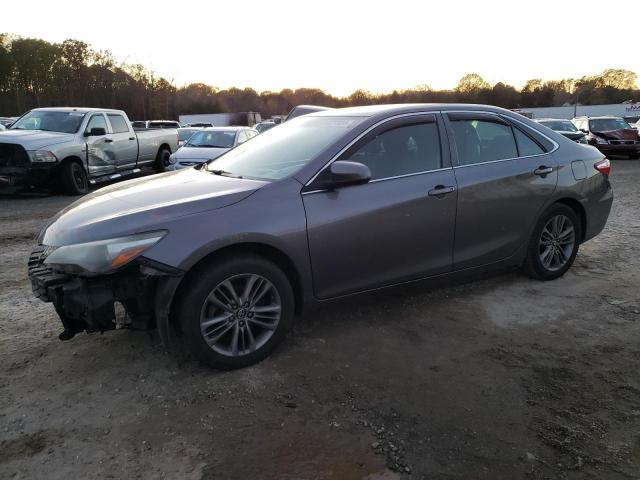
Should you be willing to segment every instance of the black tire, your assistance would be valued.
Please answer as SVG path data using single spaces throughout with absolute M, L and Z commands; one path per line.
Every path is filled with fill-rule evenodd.
M 527 250 L 527 256 L 523 266 L 523 271 L 533 278 L 544 281 L 557 279 L 566 273 L 573 263 L 578 252 L 582 232 L 580 220 L 574 210 L 566 205 L 557 203 L 551 206 L 541 215 L 532 233 Z M 573 235 L 567 234 L 555 236 L 549 236 L 549 227 L 556 218 L 564 218 L 564 223 L 560 230 L 568 232 L 570 225 L 573 229 Z M 545 265 L 549 260 L 551 254 L 551 263 L 558 259 L 557 264 Z M 558 252 L 549 254 L 549 249 L 554 250 Z M 569 244 L 572 250 L 568 253 Z
M 157 173 L 161 173 L 167 171 L 167 167 L 170 165 L 169 158 L 171 154 L 170 151 L 165 148 L 161 148 L 158 152 L 154 165 L 154 169 Z
M 285 337 L 292 324 L 294 316 L 294 296 L 292 287 L 286 275 L 274 264 L 263 257 L 246 254 L 207 263 L 191 273 L 187 283 L 183 286 L 175 308 L 173 312 L 179 323 L 189 349 L 196 358 L 211 367 L 219 369 L 234 369 L 254 364 L 266 358 Z M 206 318 L 224 315 L 231 315 L 230 311 L 216 310 L 217 305 L 209 301 L 210 295 L 227 280 L 241 279 L 248 274 L 266 279 L 276 291 L 275 295 L 280 303 L 280 317 L 275 328 L 260 331 L 261 327 L 248 323 L 259 319 L 250 320 L 236 310 L 232 320 L 225 319 L 217 331 L 212 333 L 220 332 L 226 328 L 228 333 L 223 335 L 220 344 L 227 340 L 233 342 L 234 329 L 241 331 L 245 329 L 251 331 L 250 324 L 254 327 L 251 339 L 267 332 L 270 336 L 255 350 L 236 355 L 220 353 L 207 343 L 201 322 L 201 316 Z M 244 351 L 245 333 L 242 333 Z M 212 313 L 210 306 L 219 313 Z M 242 327 L 242 322 L 241 318 L 246 321 Z
M 82 195 L 88 193 L 89 189 L 87 174 L 83 166 L 78 162 L 74 161 L 70 161 L 62 165 L 60 176 L 61 184 L 63 193 L 67 195 Z

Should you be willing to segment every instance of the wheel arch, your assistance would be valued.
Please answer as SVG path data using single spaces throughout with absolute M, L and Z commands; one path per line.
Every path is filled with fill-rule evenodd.
M 170 145 L 167 143 L 163 143 L 158 147 L 157 157 L 159 156 L 161 151 L 164 150 L 166 150 L 170 152 L 168 153 L 172 153 L 172 151 Z
M 558 199 L 553 203 L 558 204 L 563 204 L 567 206 L 573 210 L 576 214 L 580 220 L 581 234 L 580 242 L 582 243 L 585 237 L 587 226 L 587 222 L 586 211 L 583 205 L 579 201 L 574 198 L 568 197 Z
M 295 311 L 297 314 L 301 313 L 304 301 L 302 278 L 294 263 L 288 255 L 280 249 L 269 244 L 257 242 L 244 242 L 221 247 L 207 254 L 191 266 L 178 285 L 172 302 L 170 320 L 173 325 L 178 326 L 175 320 L 176 316 L 173 311 L 173 307 L 177 302 L 175 300 L 180 298 L 182 291 L 188 284 L 190 279 L 197 275 L 199 271 L 218 259 L 228 256 L 248 254 L 259 256 L 272 262 L 281 269 L 290 281 L 294 294 L 294 301 Z

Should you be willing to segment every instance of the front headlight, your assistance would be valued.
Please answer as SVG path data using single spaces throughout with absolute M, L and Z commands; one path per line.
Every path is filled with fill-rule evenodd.
M 173 152 L 169 157 L 169 163 L 171 164 L 175 164 L 176 160 L 175 154 Z
M 113 272 L 138 257 L 145 251 L 157 243 L 166 235 L 167 231 L 156 231 L 122 237 L 78 244 L 63 246 L 56 249 L 43 261 L 46 264 L 68 273 L 88 273 L 101 274 Z
M 27 151 L 27 152 L 32 163 L 50 163 L 57 162 L 57 159 L 53 153 L 48 151 L 42 150 L 37 150 L 33 151 Z
M 584 144 L 588 144 L 588 140 L 586 136 L 583 135 L 583 136 L 577 139 L 577 143 Z
M 595 139 L 597 144 L 608 144 L 609 142 L 605 139 L 601 137 L 596 136 Z

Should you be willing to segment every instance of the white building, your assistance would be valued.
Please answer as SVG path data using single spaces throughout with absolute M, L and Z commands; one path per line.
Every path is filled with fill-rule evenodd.
M 518 110 L 525 114 L 529 114 L 534 118 L 556 118 L 571 119 L 577 116 L 602 116 L 607 115 L 621 117 L 633 122 L 636 122 L 640 117 L 640 103 L 626 103 L 622 104 L 596 105 L 586 105 L 553 107 L 531 108 L 522 108 Z

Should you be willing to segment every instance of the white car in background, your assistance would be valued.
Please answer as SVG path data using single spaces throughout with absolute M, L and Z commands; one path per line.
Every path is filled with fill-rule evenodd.
M 246 127 L 230 126 L 232 127 L 215 127 L 205 128 L 192 134 L 186 143 L 173 154 L 169 158 L 169 170 L 176 170 L 195 166 L 216 158 L 238 145 L 243 143 L 259 134 L 252 128 Z

